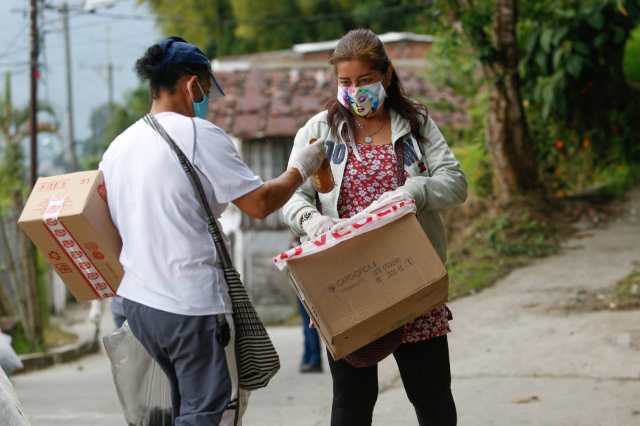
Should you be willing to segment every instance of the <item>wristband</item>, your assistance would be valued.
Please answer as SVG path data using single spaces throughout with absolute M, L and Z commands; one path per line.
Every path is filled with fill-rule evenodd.
M 318 213 L 317 211 L 310 209 L 301 214 L 299 221 L 299 225 L 301 229 L 302 228 L 302 224 Z

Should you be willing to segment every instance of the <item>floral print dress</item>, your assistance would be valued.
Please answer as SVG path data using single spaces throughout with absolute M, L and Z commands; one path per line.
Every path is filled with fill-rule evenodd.
M 394 190 L 399 186 L 398 175 L 398 164 L 393 144 L 379 145 L 370 145 L 358 144 L 358 149 L 363 161 L 358 161 L 355 155 L 349 155 L 343 179 L 338 202 L 338 211 L 340 218 L 349 218 L 363 210 L 380 197 L 385 192 Z M 413 343 L 444 335 L 450 331 L 448 323 L 450 316 L 448 309 L 443 305 L 434 309 L 404 326 L 402 343 Z M 406 171 L 403 171 L 407 177 Z

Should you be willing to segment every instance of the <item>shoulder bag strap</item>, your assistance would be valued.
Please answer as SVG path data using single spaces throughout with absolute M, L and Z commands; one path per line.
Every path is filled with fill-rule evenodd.
M 167 143 L 177 156 L 183 169 L 188 176 L 198 197 L 197 197 L 207 216 L 207 230 L 211 237 L 223 268 L 232 268 L 233 266 L 230 255 L 224 242 L 224 238 L 213 215 L 199 177 L 194 167 L 183 152 L 153 115 L 148 114 L 144 117 L 144 121 L 160 135 Z

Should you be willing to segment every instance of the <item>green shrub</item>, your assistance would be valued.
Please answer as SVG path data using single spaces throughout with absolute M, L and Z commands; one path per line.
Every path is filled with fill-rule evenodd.
M 636 27 L 627 41 L 625 46 L 623 67 L 625 76 L 628 82 L 634 86 L 640 89 L 640 26 Z

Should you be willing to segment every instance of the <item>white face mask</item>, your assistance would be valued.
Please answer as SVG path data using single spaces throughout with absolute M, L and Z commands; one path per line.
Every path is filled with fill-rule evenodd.
M 358 116 L 364 117 L 378 110 L 386 98 L 386 92 L 381 81 L 367 85 L 361 86 L 338 86 L 337 98 L 338 102 Z

